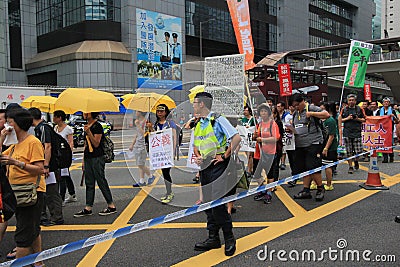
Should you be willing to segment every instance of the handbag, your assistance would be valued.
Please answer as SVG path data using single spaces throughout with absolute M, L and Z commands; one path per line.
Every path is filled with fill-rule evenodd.
M 238 187 L 236 188 L 241 188 L 247 190 L 249 189 L 250 181 L 248 176 L 247 178 L 247 173 L 245 167 L 244 162 L 239 159 L 240 158 L 235 155 L 234 155 L 233 159 L 235 163 L 235 167 L 237 176 L 240 177 L 236 186 Z
M 37 202 L 37 189 L 39 185 L 40 179 L 40 175 L 38 175 L 36 183 L 20 184 L 11 184 L 11 187 L 14 193 L 15 197 L 17 201 L 17 207 L 23 207 L 32 206 L 36 204 Z M 11 157 L 14 151 L 15 147 L 15 145 L 14 145 L 9 156 Z M 9 173 L 9 168 L 8 171 Z
M 34 183 L 22 184 L 12 184 L 11 186 L 14 192 L 17 202 L 17 207 L 23 207 L 32 206 L 36 204 L 37 202 L 37 188 L 39 184 L 40 180 L 40 175 L 38 175 L 37 181 L 34 185 Z

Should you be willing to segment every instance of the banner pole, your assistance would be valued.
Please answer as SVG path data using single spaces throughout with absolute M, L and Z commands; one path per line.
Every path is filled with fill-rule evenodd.
M 342 108 L 342 104 L 343 98 L 344 88 L 345 86 L 344 85 L 345 81 L 343 81 L 341 92 L 341 95 L 339 105 L 339 112 L 340 112 Z

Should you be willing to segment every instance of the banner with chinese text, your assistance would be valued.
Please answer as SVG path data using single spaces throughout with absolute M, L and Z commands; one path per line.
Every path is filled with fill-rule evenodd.
M 392 147 L 393 131 L 391 117 L 389 116 L 366 116 L 366 121 L 363 125 L 362 142 L 364 147 L 369 149 L 374 148 L 382 148 L 377 151 L 380 152 L 389 153 L 393 152 Z
M 280 90 L 280 95 L 283 96 L 291 96 L 292 94 L 292 83 L 290 73 L 290 69 L 289 64 L 278 64 L 278 71 Z
M 247 127 L 239 125 L 236 127 L 241 138 L 242 139 L 240 143 L 240 151 L 253 152 L 255 152 L 255 147 L 256 143 L 257 142 L 252 140 L 255 130 L 255 126 Z
M 149 136 L 149 147 L 150 169 L 154 170 L 172 167 L 174 166 L 173 151 L 174 150 L 173 143 L 173 133 L 171 128 L 169 128 L 164 130 L 156 132 L 151 132 Z
M 374 45 L 372 44 L 359 41 L 351 40 L 350 53 L 347 64 L 345 75 L 345 80 L 344 85 L 349 87 L 362 88 L 364 87 L 365 77 L 366 72 L 369 58 L 372 52 Z
M 365 84 L 364 87 L 364 99 L 367 101 L 372 101 L 372 97 L 371 86 L 370 84 Z
M 205 91 L 211 93 L 213 97 L 213 101 L 212 108 L 214 112 L 227 116 L 242 116 L 243 112 L 243 104 L 245 85 L 244 55 L 240 54 L 235 55 L 219 56 L 205 58 L 205 66 L 204 70 L 205 76 Z
M 230 12 L 231 18 L 235 33 L 236 38 L 240 53 L 245 55 L 245 70 L 252 69 L 255 65 L 253 61 L 254 59 L 254 48 L 251 31 L 250 17 L 248 0 L 243 0 L 239 1 L 235 0 L 227 0 L 228 7 Z
M 137 43 L 137 58 L 132 60 L 137 62 L 138 88 L 165 89 L 182 89 L 182 55 L 183 51 L 182 42 L 183 38 L 182 25 L 182 19 L 180 18 L 157 12 L 150 11 L 137 8 L 136 13 Z
M 189 148 L 187 162 L 186 167 L 196 170 L 200 170 L 200 166 L 196 164 L 195 159 L 196 161 L 196 156 L 194 153 L 194 147 L 193 149 L 194 143 L 194 131 L 192 131 L 190 140 L 189 144 Z

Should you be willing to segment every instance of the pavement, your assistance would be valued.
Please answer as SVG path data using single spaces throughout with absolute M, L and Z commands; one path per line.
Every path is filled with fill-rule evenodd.
M 367 178 L 368 162 L 361 162 L 360 169 L 353 174 L 347 174 L 348 164 L 338 164 L 338 175 L 334 177 L 334 190 L 327 192 L 322 202 L 317 202 L 313 199 L 301 200 L 293 200 L 292 196 L 303 188 L 300 184 L 293 188 L 284 185 L 277 188 L 271 204 L 254 201 L 251 196 L 236 202 L 237 213 L 233 214 L 234 231 L 237 242 L 237 251 L 233 257 L 225 257 L 223 248 L 204 252 L 193 251 L 194 243 L 207 239 L 207 233 L 205 227 L 206 217 L 204 213 L 199 213 L 168 223 L 163 224 L 44 261 L 47 266 L 243 266 L 311 266 L 322 263 L 326 266 L 398 266 L 400 261 L 399 242 L 400 224 L 394 222 L 394 217 L 400 214 L 400 158 L 396 150 L 395 163 L 378 163 L 383 184 L 390 188 L 385 191 L 366 190 L 359 187 Z M 134 178 L 139 176 L 134 160 L 125 158 L 124 154 L 118 154 L 114 162 L 106 165 L 106 175 L 119 213 L 101 217 L 97 213 L 107 206 L 101 193 L 97 188 L 92 217 L 73 218 L 73 214 L 83 208 L 85 203 L 85 188 L 79 186 L 81 175 L 81 150 L 75 150 L 74 154 L 76 158 L 70 171 L 76 187 L 78 202 L 68 203 L 63 209 L 65 225 L 42 227 L 43 250 L 83 239 L 190 207 L 199 198 L 198 187 L 192 183 L 193 173 L 185 169 L 186 158 L 183 154 L 172 171 L 175 197 L 171 205 L 162 205 L 158 200 L 165 192 L 162 177 L 158 174 L 154 185 L 141 188 L 133 188 Z M 117 131 L 111 134 L 118 153 L 130 145 L 134 131 Z M 6 261 L 5 256 L 14 246 L 13 237 L 15 218 L 9 221 L 9 226 L 0 247 L 2 261 Z M 290 177 L 290 168 L 280 172 L 280 178 Z

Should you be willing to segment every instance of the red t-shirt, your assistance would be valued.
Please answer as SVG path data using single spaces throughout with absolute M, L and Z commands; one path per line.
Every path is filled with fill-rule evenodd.
M 256 131 L 258 136 L 262 138 L 267 138 L 272 136 L 279 140 L 280 137 L 279 128 L 275 121 L 271 121 L 267 122 L 261 122 L 257 127 Z M 263 153 L 271 154 L 275 154 L 276 152 L 276 142 L 272 143 L 263 143 L 262 145 L 262 149 Z M 254 158 L 259 159 L 260 157 L 260 147 L 261 143 L 257 143 L 256 147 L 255 152 Z

